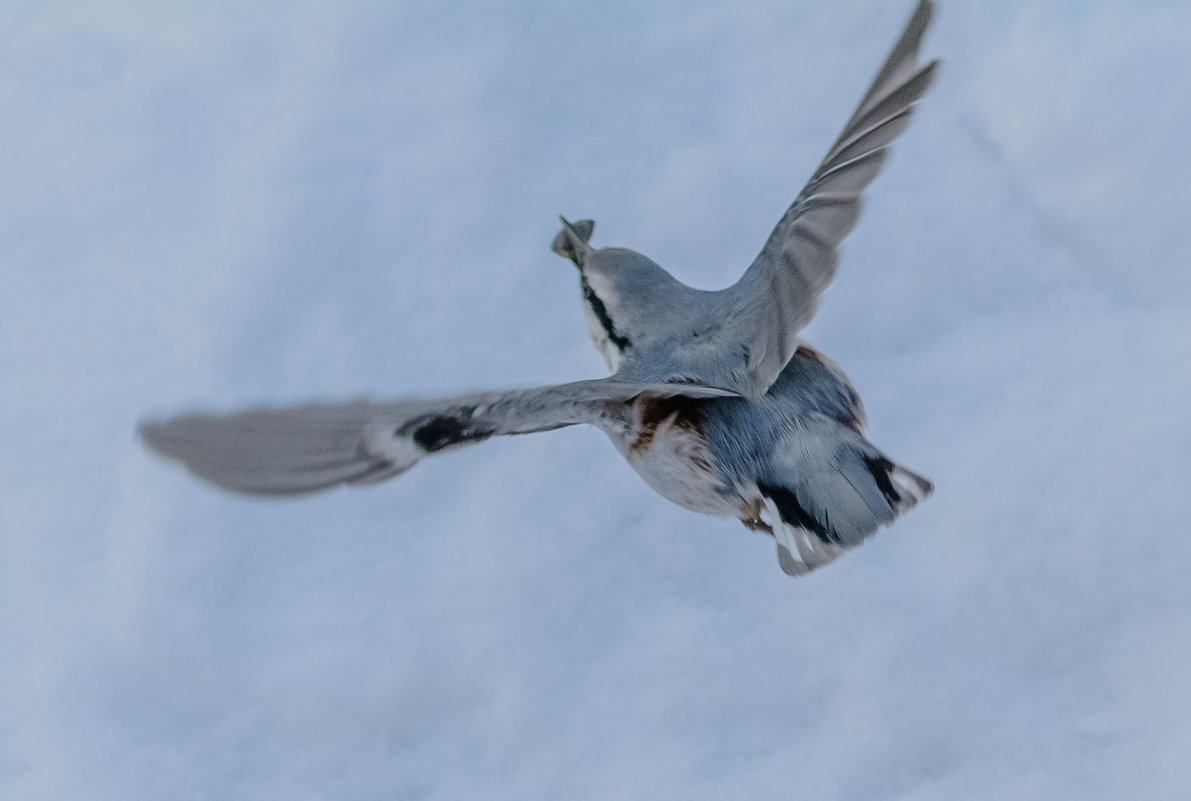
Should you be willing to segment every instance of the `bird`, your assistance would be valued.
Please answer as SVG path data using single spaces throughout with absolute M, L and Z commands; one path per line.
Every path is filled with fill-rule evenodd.
M 807 574 L 859 545 L 934 492 L 933 482 L 890 459 L 866 438 L 864 403 L 843 370 L 799 337 L 839 267 L 838 247 L 858 221 L 863 191 L 880 172 L 893 141 L 906 129 L 917 104 L 930 88 L 940 62 L 919 63 L 919 51 L 934 10 L 933 0 L 921 0 L 847 124 L 740 279 L 726 290 L 706 291 L 686 286 L 646 256 L 623 247 L 593 248 L 594 221 L 563 222 L 551 249 L 576 265 L 589 335 L 609 368 L 609 376 L 556 385 L 429 399 L 319 403 L 227 413 L 196 413 L 140 423 L 139 432 L 148 448 L 183 465 L 200 478 L 220 488 L 264 497 L 302 495 L 344 485 L 371 485 L 401 474 L 428 456 L 459 450 L 497 436 L 525 434 L 584 424 L 599 428 L 646 483 L 666 499 L 690 511 L 737 520 L 775 540 L 780 569 L 792 576 Z

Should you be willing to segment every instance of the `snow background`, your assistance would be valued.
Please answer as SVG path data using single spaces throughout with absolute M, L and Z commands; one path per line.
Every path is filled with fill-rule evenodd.
M 911 0 L 549 3 L 85 3 L 6 0 L 0 8 L 0 436 L 0 797 L 15 799 L 1055 799 L 1184 799 L 1191 795 L 1191 545 L 1184 508 L 1191 471 L 1191 243 L 1185 135 L 1191 128 L 1191 9 L 1185 2 L 945 2 L 924 52 L 946 59 L 941 80 L 880 178 L 808 339 L 844 366 L 866 397 L 875 442 L 938 484 L 933 499 L 857 552 L 800 581 L 780 574 L 771 543 L 734 523 L 695 516 L 654 496 L 594 429 L 509 439 L 424 464 L 393 484 L 285 503 L 218 494 L 143 452 L 132 431 L 142 415 L 324 398 L 429 394 L 579 379 L 603 368 L 585 333 L 573 268 L 549 252 L 558 214 L 597 219 L 596 243 L 634 246 L 696 286 L 726 286 L 747 264 L 847 117 L 911 9 Z

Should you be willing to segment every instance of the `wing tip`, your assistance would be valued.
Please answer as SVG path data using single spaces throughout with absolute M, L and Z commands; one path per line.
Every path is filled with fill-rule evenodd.
M 151 451 L 159 455 L 171 458 L 178 458 L 176 448 L 171 448 L 171 445 L 177 445 L 176 439 L 170 436 L 170 428 L 169 421 L 152 420 L 138 422 L 135 433 L 143 445 Z
M 920 0 L 906 25 L 903 40 L 908 41 L 912 39 L 921 39 L 933 20 L 937 10 L 936 0 Z
M 923 90 L 923 94 L 933 86 L 943 63 L 941 58 L 936 57 L 932 59 L 925 64 L 917 71 L 917 75 L 921 75 L 925 76 L 925 86 Z M 914 103 L 920 102 L 921 98 L 915 100 Z

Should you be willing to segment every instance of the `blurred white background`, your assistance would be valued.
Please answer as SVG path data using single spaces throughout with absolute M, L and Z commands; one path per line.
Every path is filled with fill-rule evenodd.
M 132 432 L 139 417 L 201 407 L 451 392 L 580 379 L 603 371 L 584 329 L 574 268 L 548 251 L 560 214 L 597 219 L 596 244 L 633 246 L 697 287 L 727 286 L 744 269 L 845 121 L 912 9 L 912 0 L 550 3 L 86 3 L 7 0 L 0 9 L 0 480 L 0 797 L 16 799 L 1056 799 L 1185 799 L 1191 795 L 1191 545 L 1185 508 L 1191 469 L 1191 246 L 1186 138 L 1191 125 L 1191 7 L 1183 2 L 944 2 L 923 52 L 946 60 L 940 81 L 869 195 L 867 210 L 807 339 L 842 364 L 866 397 L 874 442 L 938 484 L 934 498 L 863 548 L 801 581 L 784 577 L 767 539 L 669 505 L 646 487 L 594 429 L 515 438 L 428 463 L 385 486 L 280 503 L 219 494 L 144 452 Z

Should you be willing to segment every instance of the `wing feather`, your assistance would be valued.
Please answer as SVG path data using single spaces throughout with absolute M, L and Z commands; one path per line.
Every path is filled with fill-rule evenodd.
M 914 104 L 924 96 L 933 81 L 938 61 L 918 67 L 918 52 L 933 11 L 933 0 L 922 0 L 861 102 L 810 180 L 783 216 L 758 255 L 739 282 L 730 289 L 747 346 L 749 391 L 756 396 L 768 390 L 798 346 L 798 332 L 809 322 L 817 309 L 819 296 L 835 276 L 838 266 L 838 246 L 855 226 L 861 212 L 862 193 L 881 171 L 890 145 L 910 124 Z
M 403 473 L 426 456 L 481 442 L 493 436 L 529 433 L 584 423 L 604 426 L 616 422 L 617 405 L 643 394 L 713 397 L 733 394 L 719 389 L 694 385 L 657 385 L 604 379 L 524 390 L 480 394 L 433 400 L 413 400 L 385 403 L 361 401 L 253 410 L 227 414 L 192 414 L 140 425 L 141 436 L 149 448 L 186 466 L 193 474 L 221 488 L 248 494 L 279 496 L 310 493 L 343 484 L 372 484 Z

